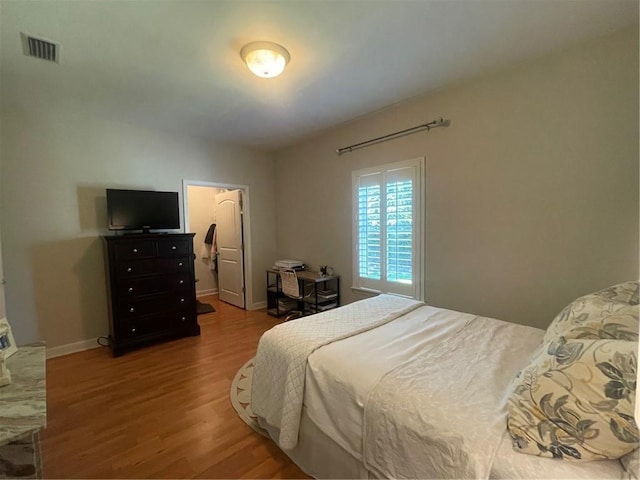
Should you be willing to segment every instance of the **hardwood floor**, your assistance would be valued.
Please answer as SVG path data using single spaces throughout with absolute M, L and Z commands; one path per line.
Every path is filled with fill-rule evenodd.
M 216 312 L 198 316 L 202 336 L 181 339 L 133 351 L 115 359 L 105 347 L 47 360 L 48 424 L 42 435 L 44 478 L 309 478 L 271 441 L 256 433 L 238 418 L 229 400 L 230 384 L 238 369 L 255 354 L 260 334 L 280 322 L 263 311 L 243 311 L 218 301 L 214 295 L 200 299 L 215 306 Z

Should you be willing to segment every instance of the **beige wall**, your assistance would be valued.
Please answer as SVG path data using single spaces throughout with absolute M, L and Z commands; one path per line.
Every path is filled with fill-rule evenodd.
M 475 313 L 544 328 L 565 303 L 578 296 L 638 276 L 638 30 L 634 29 L 566 51 L 454 85 L 384 110 L 328 132 L 319 137 L 276 154 L 278 258 L 298 258 L 312 265 L 329 264 L 342 276 L 345 301 L 360 298 L 351 291 L 352 248 L 351 171 L 365 167 L 422 156 L 426 156 L 426 300 L 433 305 Z M 408 136 L 337 157 L 334 149 L 426 122 L 440 116 L 451 120 L 451 126 Z
M 211 224 L 215 223 L 216 211 L 215 195 L 222 190 L 213 187 L 189 185 L 187 188 L 188 199 L 189 219 L 189 231 L 196 234 L 194 238 L 194 250 L 196 255 L 195 264 L 195 273 L 198 280 L 196 284 L 196 291 L 198 295 L 203 294 L 217 293 L 218 287 L 217 271 L 210 269 L 210 260 L 203 258 L 201 250 L 203 246 L 206 235 Z
M 80 106 L 61 103 L 49 105 L 29 105 L 27 98 L 20 104 L 4 90 L 3 97 L 1 143 L 2 249 L 6 287 L 6 307 L 18 344 L 44 339 L 50 348 L 107 335 L 108 327 L 105 273 L 100 235 L 107 234 L 105 188 L 142 188 L 182 192 L 182 179 L 249 185 L 253 202 L 251 212 L 251 231 L 257 241 L 253 240 L 253 302 L 265 301 L 263 270 L 272 264 L 275 255 L 274 162 L 263 153 L 241 148 L 210 144 L 194 138 L 186 138 L 101 118 L 83 111 Z
M 107 309 L 101 235 L 106 233 L 105 188 L 147 188 L 182 192 L 182 179 L 248 185 L 251 189 L 252 303 L 264 301 L 264 270 L 277 258 L 298 258 L 312 265 L 328 264 L 343 276 L 343 292 L 346 302 L 358 297 L 351 292 L 351 170 L 419 156 L 426 156 L 426 299 L 432 304 L 544 327 L 566 302 L 579 295 L 638 275 L 638 31 L 632 30 L 558 54 L 452 86 L 348 124 L 278 154 L 275 170 L 269 154 L 177 136 L 95 116 L 80 106 L 56 102 L 46 105 L 29 104 L 28 94 L 3 77 L 0 184 L 2 247 L 7 313 L 19 343 L 45 339 L 51 348 L 107 334 Z M 440 115 L 451 120 L 452 126 L 406 137 L 338 157 L 336 148 L 431 120 Z

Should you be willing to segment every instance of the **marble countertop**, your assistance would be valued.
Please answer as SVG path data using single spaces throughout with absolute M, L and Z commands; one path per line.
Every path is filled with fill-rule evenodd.
M 46 426 L 46 380 L 45 345 L 40 343 L 19 347 L 17 352 L 5 361 L 11 374 L 11 384 L 0 387 L 0 446 L 4 445 L 21 436 L 42 428 Z

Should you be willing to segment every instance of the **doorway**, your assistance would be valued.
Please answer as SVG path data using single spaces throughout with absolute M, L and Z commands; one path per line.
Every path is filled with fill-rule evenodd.
M 228 184 L 188 180 L 183 180 L 184 223 L 186 232 L 195 233 L 194 241 L 196 285 L 196 297 L 217 294 L 220 300 L 241 308 L 249 308 L 252 302 L 250 250 L 251 252 L 249 222 L 249 194 L 248 187 L 244 185 Z M 234 208 L 229 206 L 229 198 L 239 199 Z M 212 228 L 215 232 L 213 245 L 211 241 Z

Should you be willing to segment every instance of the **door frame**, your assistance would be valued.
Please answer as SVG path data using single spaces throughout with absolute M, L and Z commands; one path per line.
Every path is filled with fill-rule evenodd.
M 243 205 L 242 211 L 243 245 L 244 243 L 243 255 L 244 269 L 243 269 L 245 292 L 245 309 L 250 311 L 261 307 L 261 305 L 254 306 L 255 304 L 253 294 L 252 277 L 251 251 L 250 210 L 249 187 L 244 185 L 183 179 L 183 212 L 185 234 L 189 231 L 188 205 L 188 186 L 199 186 L 223 189 L 241 190 Z

